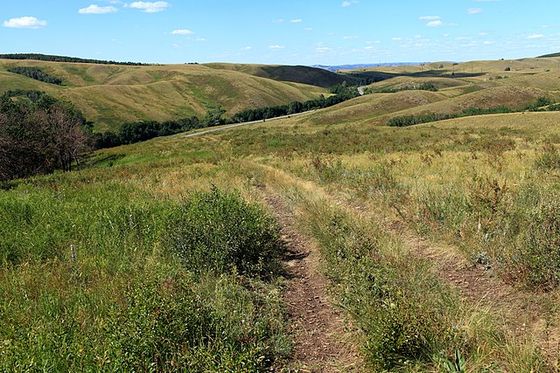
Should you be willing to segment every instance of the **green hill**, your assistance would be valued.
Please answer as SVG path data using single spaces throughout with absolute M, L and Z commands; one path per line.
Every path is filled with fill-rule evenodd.
M 267 79 L 232 69 L 224 69 L 199 65 L 168 65 L 132 66 L 101 64 L 32 61 L 0 60 L 0 93 L 9 90 L 20 89 L 45 91 L 54 96 L 70 101 L 83 111 L 87 118 L 95 123 L 98 130 L 114 128 L 124 122 L 142 120 L 156 120 L 161 121 L 194 115 L 203 116 L 209 107 L 221 105 L 230 115 L 245 109 L 285 104 L 294 101 L 305 101 L 326 93 L 325 89 L 315 86 Z M 8 69 L 21 66 L 37 68 L 51 76 L 62 79 L 63 85 L 59 86 L 43 82 L 21 75 L 9 72 Z
M 205 65 L 217 69 L 223 69 L 241 72 L 264 78 L 280 81 L 285 81 L 306 84 L 326 88 L 345 82 L 349 84 L 354 84 L 358 83 L 358 79 L 352 76 L 344 75 L 317 68 L 305 66 L 258 65 L 239 64 L 212 63 Z

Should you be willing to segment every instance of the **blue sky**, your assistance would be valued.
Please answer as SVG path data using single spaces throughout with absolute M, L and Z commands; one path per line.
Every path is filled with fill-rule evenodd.
M 0 53 L 34 52 L 126 61 L 169 63 L 227 61 L 232 62 L 293 64 L 340 64 L 415 61 L 462 61 L 479 59 L 518 58 L 560 51 L 560 2 L 548 0 L 394 0 L 175 0 L 161 1 L 107 0 L 3 0 L 0 9 Z

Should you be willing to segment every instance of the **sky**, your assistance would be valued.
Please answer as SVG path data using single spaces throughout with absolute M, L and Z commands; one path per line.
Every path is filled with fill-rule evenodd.
M 41 53 L 100 59 L 151 63 L 220 62 L 281 64 L 328 65 L 371 63 L 453 61 L 528 57 L 560 51 L 560 1 L 552 0 L 251 0 L 179 0 L 157 1 L 109 0 L 0 0 L 0 53 Z

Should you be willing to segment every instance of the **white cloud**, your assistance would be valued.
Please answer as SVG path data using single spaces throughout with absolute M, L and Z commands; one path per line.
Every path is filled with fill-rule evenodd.
M 442 18 L 439 16 L 422 16 L 418 18 L 423 21 L 430 21 L 439 20 Z
M 473 15 L 480 14 L 484 11 L 480 8 L 470 8 L 466 10 L 469 15 Z
M 440 16 L 422 16 L 418 18 L 420 19 L 420 20 L 425 22 L 427 27 L 439 27 L 443 25 L 443 22 Z
M 79 9 L 78 13 L 83 14 L 101 14 L 114 13 L 118 11 L 118 9 L 113 6 L 99 6 L 95 4 L 92 4 L 87 7 Z
M 241 49 L 244 51 L 249 51 L 253 49 L 251 46 L 247 46 Z
M 528 36 L 527 39 L 533 40 L 537 39 L 541 39 L 545 37 L 544 36 L 543 34 L 532 34 Z
M 439 27 L 443 25 L 443 22 L 440 20 L 433 20 L 435 21 L 431 21 L 426 24 L 429 27 Z
M 160 12 L 165 10 L 169 7 L 169 3 L 165 1 L 148 2 L 140 1 L 136 1 L 127 5 L 127 7 L 140 10 L 147 13 L 155 13 Z
M 321 53 L 327 53 L 331 51 L 332 51 L 332 49 L 328 47 L 317 47 L 316 50 L 316 52 Z
M 358 1 L 352 0 L 346 0 L 341 3 L 341 5 L 344 9 L 345 8 L 349 7 L 357 3 L 358 3 Z
M 278 45 L 270 45 L 269 48 L 275 50 L 284 49 L 285 47 L 286 46 Z
M 289 22 L 295 24 L 300 23 L 304 22 L 302 21 L 304 20 L 297 18 L 299 19 L 293 19 Z
M 173 31 L 170 33 L 173 35 L 191 35 L 194 33 L 191 30 L 187 29 L 177 29 Z
M 39 20 L 38 18 L 30 16 L 23 16 L 25 17 L 12 18 L 3 22 L 3 26 L 9 28 L 19 28 L 36 29 L 48 26 L 47 25 L 47 21 L 43 20 Z
M 486 45 L 491 45 L 495 44 L 495 41 L 484 41 L 483 44 Z

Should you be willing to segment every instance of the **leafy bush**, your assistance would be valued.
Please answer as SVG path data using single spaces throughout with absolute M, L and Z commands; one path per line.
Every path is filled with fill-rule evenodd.
M 215 188 L 210 193 L 196 193 L 187 201 L 174 219 L 174 223 L 170 229 L 170 247 L 180 256 L 187 268 L 199 274 L 209 272 L 227 273 L 233 270 L 245 275 L 267 277 L 277 270 L 278 262 L 282 249 L 279 239 L 279 231 L 274 221 L 260 206 L 247 203 L 237 194 L 225 193 Z
M 78 162 L 89 150 L 89 129 L 83 115 L 67 103 L 61 102 L 41 92 L 10 91 L 0 97 L 0 180 L 7 180 L 31 176 L 37 174 L 52 172 L 57 169 L 70 171 L 74 162 Z

